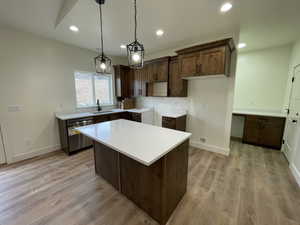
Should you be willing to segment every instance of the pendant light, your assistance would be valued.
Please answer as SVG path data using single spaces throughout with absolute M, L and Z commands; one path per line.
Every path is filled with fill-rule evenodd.
M 100 20 L 100 34 L 101 32 L 100 54 L 94 59 L 95 63 L 96 72 L 102 74 L 106 74 L 111 72 L 111 59 L 104 54 L 103 34 L 102 19 L 102 6 L 105 2 L 105 0 L 94 0 L 99 4 Z
M 135 32 L 134 36 L 135 40 L 130 44 L 127 45 L 127 53 L 129 65 L 130 67 L 135 69 L 139 69 L 143 67 L 144 59 L 144 46 L 140 43 L 137 40 L 137 11 L 136 0 L 134 0 L 135 19 Z

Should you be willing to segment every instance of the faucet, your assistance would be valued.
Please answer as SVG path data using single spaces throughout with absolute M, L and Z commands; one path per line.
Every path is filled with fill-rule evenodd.
M 100 101 L 101 100 L 97 99 L 97 109 L 99 113 L 102 109 L 100 105 Z

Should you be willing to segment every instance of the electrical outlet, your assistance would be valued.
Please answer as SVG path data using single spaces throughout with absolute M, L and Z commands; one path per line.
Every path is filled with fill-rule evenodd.
M 200 138 L 200 141 L 204 143 L 206 142 L 206 138 Z

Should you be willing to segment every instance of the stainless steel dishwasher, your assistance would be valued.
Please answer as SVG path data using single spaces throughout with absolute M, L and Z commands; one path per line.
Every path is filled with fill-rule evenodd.
M 76 130 L 74 129 L 76 128 L 84 126 L 93 124 L 93 118 L 83 118 L 79 119 L 69 120 L 67 124 L 68 133 L 69 151 L 69 152 L 73 152 L 79 150 L 87 148 L 92 146 L 92 144 L 93 144 L 91 139 L 81 134 Z

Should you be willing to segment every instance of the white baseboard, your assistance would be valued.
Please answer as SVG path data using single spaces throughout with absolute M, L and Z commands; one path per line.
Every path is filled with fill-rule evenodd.
M 290 168 L 292 173 L 296 180 L 296 181 L 300 187 L 300 172 L 296 167 L 294 164 L 290 164 Z
M 38 156 L 48 153 L 56 151 L 62 148 L 61 147 L 60 145 L 55 145 L 53 146 L 49 146 L 42 148 L 33 150 L 33 151 L 27 153 L 23 153 L 18 155 L 13 156 L 11 160 L 7 163 L 12 163 L 28 159 Z
M 229 156 L 230 150 L 229 148 L 224 148 L 212 145 L 205 144 L 200 142 L 194 141 L 191 140 L 190 143 L 191 146 L 197 148 L 204 150 L 221 154 L 228 156 Z

